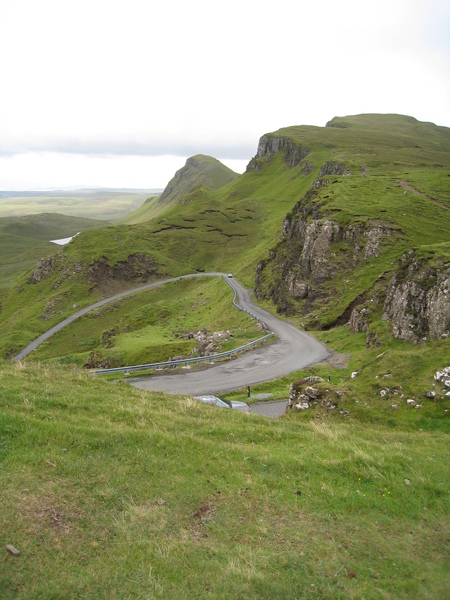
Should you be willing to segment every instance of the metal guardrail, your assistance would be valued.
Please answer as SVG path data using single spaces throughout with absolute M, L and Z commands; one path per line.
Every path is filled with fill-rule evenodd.
M 206 356 L 187 359 L 181 359 L 156 363 L 147 364 L 96 370 L 90 372 L 95 375 L 100 374 L 137 371 L 153 368 L 159 368 L 182 365 L 213 360 L 213 359 L 224 358 L 246 350 L 247 349 L 264 341 L 269 338 L 275 335 L 271 332 L 271 333 L 245 345 L 230 351 Z M 237 309 L 246 313 L 263 325 L 266 326 L 262 320 L 250 311 L 240 306 L 236 302 L 236 291 L 225 276 L 223 278 L 234 292 L 233 304 Z
M 198 362 L 211 361 L 215 359 L 231 356 L 248 348 L 258 344 L 275 335 L 271 333 L 254 341 L 233 350 L 208 356 L 176 360 L 142 365 L 138 365 L 105 369 L 91 371 L 92 375 L 122 372 L 128 372 L 148 369 L 153 368 L 159 368 L 172 366 L 185 365 Z

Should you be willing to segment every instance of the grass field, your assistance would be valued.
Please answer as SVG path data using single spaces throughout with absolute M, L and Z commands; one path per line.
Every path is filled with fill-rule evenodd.
M 329 248 L 334 276 L 321 282 L 322 300 L 307 314 L 293 310 L 288 319 L 294 324 L 331 328 L 313 332 L 333 351 L 331 361 L 252 388 L 252 394 L 269 393 L 272 399 L 287 399 L 290 385 L 310 374 L 324 378 L 316 387 L 336 408 L 319 402 L 307 410 L 293 410 L 276 420 L 206 406 L 186 396 L 172 396 L 133 389 L 122 375 L 95 377 L 79 368 L 94 351 L 116 363 L 153 361 L 193 351 L 193 343 L 183 333 L 200 329 L 233 331 L 224 350 L 260 336 L 252 321 L 232 308 L 229 288 L 219 280 L 185 281 L 133 296 L 88 315 L 45 343 L 23 363 L 0 362 L 0 540 L 4 549 L 0 578 L 0 592 L 4 598 L 254 598 L 387 599 L 444 599 L 450 590 L 449 541 L 448 397 L 433 375 L 449 364 L 449 338 L 406 343 L 394 338 L 392 324 L 381 319 L 386 285 L 405 251 L 414 248 L 418 258 L 443 270 L 449 262 L 449 130 L 406 117 L 364 115 L 333 120 L 334 128 L 296 127 L 273 133 L 310 149 L 308 155 L 296 167 L 287 168 L 282 152 L 258 158 L 255 168 L 215 192 L 199 186 L 161 213 L 152 198 L 118 224 L 83 232 L 54 256 L 47 271 L 31 284 L 30 273 L 15 273 L 16 282 L 0 302 L 0 357 L 11 357 L 38 335 L 77 310 L 122 289 L 135 288 L 136 282 L 211 270 L 230 272 L 251 290 L 257 264 L 265 260 L 281 283 L 285 277 L 283 222 L 297 210 L 308 222 L 332 219 L 341 227 L 365 224 L 388 226 L 396 233 L 380 242 L 380 255 L 350 264 L 344 240 Z M 371 343 L 365 332 L 355 334 L 345 325 L 332 326 L 347 307 L 365 292 L 370 312 Z M 315 195 L 307 195 L 326 162 L 342 164 L 352 175 L 330 175 L 328 185 L 320 184 Z M 225 396 L 246 401 L 245 389 Z M 5 237 L 5 245 L 20 251 L 20 243 Z M 17 557 L 5 550 L 8 543 L 21 551 Z M 259 304 L 275 311 L 267 296 Z M 25 245 L 28 261 L 34 249 Z M 296 252 L 295 241 L 285 252 Z
M 61 192 L 59 196 L 53 193 L 46 196 L 41 194 L 21 196 L 0 197 L 0 217 L 14 217 L 44 213 L 56 213 L 75 217 L 105 220 L 112 220 L 122 217 L 136 209 L 148 199 L 151 194 L 147 193 L 104 191 L 95 191 L 89 192 L 76 190 L 72 192 Z
M 232 336 L 220 347 L 223 352 L 236 348 L 262 336 L 256 322 L 244 313 L 237 311 L 232 304 L 233 293 L 220 277 L 208 280 L 184 280 L 143 292 L 101 308 L 76 321 L 39 346 L 32 354 L 33 360 L 45 361 L 50 360 L 67 363 L 72 362 L 82 367 L 91 352 L 96 352 L 99 359 L 107 359 L 112 366 L 143 364 L 168 360 L 177 356 L 197 356 L 195 339 L 185 339 L 185 333 L 194 333 L 207 329 L 209 336 L 216 331 L 231 332 Z
M 273 598 L 374 599 L 445 598 L 449 587 L 448 552 L 448 437 L 440 431 L 428 432 L 417 426 L 376 424 L 366 427 L 350 416 L 347 422 L 321 419 L 299 422 L 294 416 L 275 420 L 205 406 L 187 397 L 173 397 L 135 390 L 122 382 L 105 382 L 73 368 L 0 363 L 0 436 L 0 538 L 4 552 L 0 577 L 3 598 L 58 597 L 177 598 Z M 10 543 L 21 552 L 16 558 L 4 549 Z
M 40 213 L 42 214 L 0 218 L 0 296 L 8 291 L 22 274 L 34 269 L 38 260 L 55 252 L 58 247 L 51 240 L 69 237 L 88 229 L 105 226 L 108 222 L 97 220 L 51 213 Z

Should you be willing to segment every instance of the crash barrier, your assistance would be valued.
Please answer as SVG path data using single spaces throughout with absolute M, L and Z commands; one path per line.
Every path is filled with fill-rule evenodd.
M 90 371 L 93 375 L 102 374 L 124 372 L 129 372 L 154 368 L 171 367 L 181 365 L 185 365 L 199 362 L 210 361 L 221 358 L 229 357 L 239 352 L 243 351 L 264 341 L 269 338 L 275 336 L 271 332 L 270 334 L 230 351 L 207 356 L 169 361 L 142 365 L 138 365 L 105 369 Z
M 246 313 L 250 316 L 257 321 L 267 329 L 267 327 L 265 323 L 256 315 L 250 311 L 244 308 L 237 304 L 236 300 L 237 294 L 236 290 L 234 289 L 229 280 L 229 278 L 223 277 L 224 281 L 230 286 L 234 293 L 234 297 L 232 302 L 233 304 L 238 310 Z
M 113 368 L 91 371 L 92 374 L 103 374 L 119 372 L 128 372 L 155 368 L 159 368 L 190 364 L 198 362 L 211 361 L 214 359 L 229 357 L 239 352 L 241 352 L 264 341 L 269 338 L 274 336 L 274 333 L 269 333 L 261 338 L 233 350 L 208 356 L 185 359 L 181 359 L 150 364 Z M 238 310 L 245 312 L 254 319 L 258 321 L 262 325 L 266 327 L 265 323 L 258 317 L 250 311 L 238 305 L 236 301 L 236 291 L 231 284 L 227 277 L 223 276 L 224 281 L 230 286 L 234 293 L 233 304 Z

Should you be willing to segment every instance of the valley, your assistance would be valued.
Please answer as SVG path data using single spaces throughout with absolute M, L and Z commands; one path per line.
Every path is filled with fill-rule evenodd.
M 325 127 L 295 126 L 264 134 L 244 174 L 236 176 L 211 157 L 196 154 L 176 175 L 159 198 L 151 197 L 115 222 L 65 222 L 61 216 L 10 222 L 2 232 L 3 256 L 13 256 L 0 299 L 0 483 L 5 541 L 23 549 L 19 562 L 8 556 L 0 587 L 25 596 L 114 594 L 122 581 L 130 597 L 273 598 L 309 597 L 312 587 L 320 598 L 443 598 L 448 588 L 448 445 L 450 398 L 450 179 L 450 129 L 400 115 L 361 115 L 333 118 Z M 274 331 L 279 341 L 245 355 L 210 369 L 147 373 L 148 378 L 90 374 L 90 369 L 151 363 L 230 350 L 262 336 L 258 322 L 233 306 L 231 288 L 210 273 L 231 273 L 238 294 Z M 289 409 L 278 420 L 222 410 L 195 402 L 193 394 L 222 391 L 227 399 L 246 401 L 250 382 L 253 395 L 278 400 L 289 398 Z M 67 320 L 73 321 L 26 355 L 19 355 L 32 341 Z M 307 344 L 303 361 L 296 346 L 287 346 L 283 334 L 290 329 Z M 48 246 L 48 240 L 72 235 L 81 232 L 63 247 Z M 249 381 L 253 362 L 266 375 Z M 80 579 L 65 571 L 66 561 L 76 566 Z M 283 369 L 270 375 L 278 360 Z

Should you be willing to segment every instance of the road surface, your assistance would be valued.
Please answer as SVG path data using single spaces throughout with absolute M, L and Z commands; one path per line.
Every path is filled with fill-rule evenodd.
M 329 355 L 328 349 L 316 339 L 292 326 L 252 303 L 249 292 L 233 278 L 226 279 L 236 293 L 236 303 L 256 315 L 276 336 L 276 341 L 271 344 L 241 355 L 236 359 L 219 363 L 205 370 L 171 375 L 157 375 L 146 378 L 136 378 L 128 380 L 136 387 L 147 390 L 162 391 L 167 393 L 197 395 L 222 393 L 272 380 L 326 359 Z
M 252 303 L 249 292 L 233 278 L 229 278 L 222 272 L 209 272 L 200 274 L 192 274 L 155 282 L 123 292 L 98 302 L 75 313 L 37 338 L 15 356 L 13 360 L 20 360 L 26 356 L 41 343 L 75 320 L 89 312 L 117 299 L 178 280 L 209 276 L 223 276 L 236 293 L 236 303 L 260 319 L 277 338 L 274 343 L 243 354 L 235 359 L 212 366 L 206 370 L 172 375 L 157 375 L 147 378 L 136 378 L 127 380 L 134 386 L 142 389 L 160 391 L 168 393 L 198 395 L 225 392 L 275 379 L 324 360 L 328 357 L 329 351 L 325 346 L 314 338 L 292 326 Z

